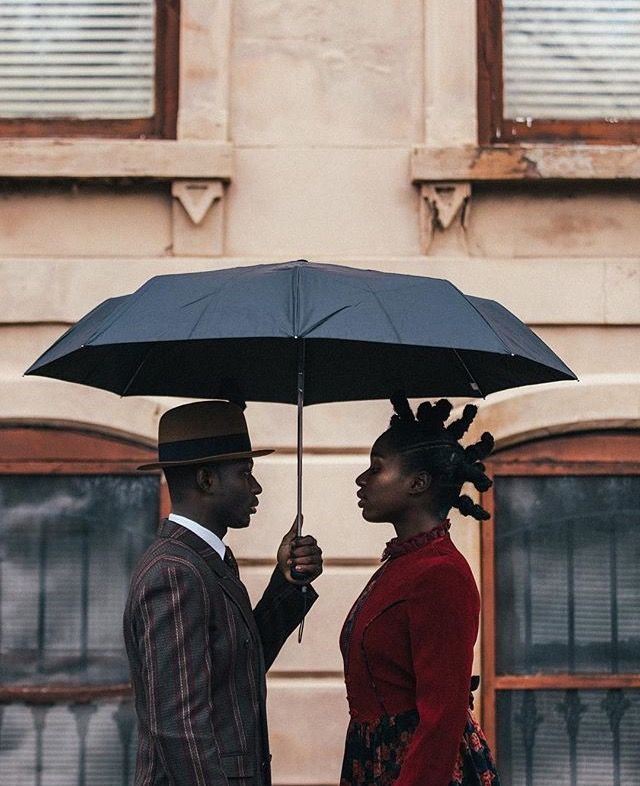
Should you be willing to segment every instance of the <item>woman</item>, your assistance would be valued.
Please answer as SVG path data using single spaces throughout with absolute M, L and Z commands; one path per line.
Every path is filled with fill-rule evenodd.
M 341 642 L 350 715 L 340 786 L 447 786 L 451 785 L 498 786 L 498 777 L 482 732 L 469 712 L 470 684 L 474 644 L 477 637 L 480 605 L 478 591 L 469 566 L 449 538 L 447 514 L 452 507 L 481 520 L 489 515 L 467 496 L 459 496 L 463 483 L 470 480 L 479 491 L 491 487 L 480 461 L 493 450 L 493 438 L 486 432 L 477 444 L 463 449 L 459 442 L 478 410 L 468 404 L 461 419 L 445 427 L 452 408 L 448 401 L 421 404 L 415 417 L 404 395 L 392 397 L 395 413 L 388 429 L 373 444 L 370 467 L 357 478 L 359 504 L 365 521 L 393 523 L 397 535 L 386 546 L 382 566 L 372 577 L 351 610 L 342 630 Z

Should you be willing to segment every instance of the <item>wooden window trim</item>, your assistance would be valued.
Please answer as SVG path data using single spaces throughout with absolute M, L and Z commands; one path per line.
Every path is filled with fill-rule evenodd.
M 70 137 L 175 139 L 177 126 L 179 71 L 180 0 L 156 0 L 155 95 L 155 111 L 153 117 L 121 120 L 116 119 L 108 120 L 94 119 L 84 120 L 72 118 L 32 119 L 26 118 L 0 118 L 0 137 L 38 138 L 43 137 Z
M 502 0 L 477 0 L 478 56 L 478 128 L 480 144 L 503 144 L 537 142 L 589 143 L 607 145 L 636 145 L 640 143 L 640 120 L 611 122 L 604 120 L 542 120 L 519 121 L 503 117 L 503 57 L 502 34 Z
M 525 476 L 640 474 L 640 431 L 601 431 L 544 439 L 503 450 L 486 461 L 489 477 Z M 640 688 L 640 672 L 616 675 L 576 674 L 496 675 L 496 651 L 495 646 L 496 624 L 495 595 L 495 497 L 493 488 L 482 494 L 482 504 L 492 517 L 482 524 L 481 537 L 482 631 L 482 679 L 482 724 L 493 749 L 497 754 L 496 715 L 496 694 L 498 690 L 542 690 Z
M 98 474 L 136 474 L 139 464 L 156 460 L 156 449 L 126 437 L 107 434 L 87 428 L 60 425 L 8 423 L 0 426 L 0 474 L 18 475 L 29 474 L 77 475 Z M 15 702 L 24 702 L 30 704 L 85 703 L 101 699 L 113 699 L 131 696 L 130 684 L 82 685 L 57 684 L 39 685 L 4 684 L 0 683 L 0 705 Z M 160 518 L 167 516 L 171 508 L 166 483 L 160 482 Z M 159 470 L 150 474 L 159 475 Z

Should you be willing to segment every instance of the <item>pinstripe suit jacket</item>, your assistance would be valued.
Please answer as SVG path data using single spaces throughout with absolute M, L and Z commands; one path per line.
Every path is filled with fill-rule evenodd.
M 244 585 L 213 549 L 194 533 L 168 520 L 162 521 L 158 537 L 142 557 L 133 575 L 124 615 L 124 636 L 130 667 L 138 725 L 138 750 L 134 786 L 269 786 L 271 780 L 265 704 L 266 690 L 265 674 L 286 639 L 305 614 L 303 594 L 276 568 L 260 602 L 253 611 Z M 307 607 L 318 597 L 309 587 Z

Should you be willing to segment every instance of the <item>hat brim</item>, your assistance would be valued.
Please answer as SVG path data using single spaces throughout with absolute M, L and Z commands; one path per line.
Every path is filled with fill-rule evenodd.
M 194 465 L 201 464 L 206 464 L 223 461 L 257 457 L 269 455 L 275 451 L 272 449 L 257 450 L 240 452 L 225 454 L 218 454 L 211 456 L 199 457 L 196 459 L 168 461 L 160 462 L 160 461 L 142 465 L 137 467 L 138 471 L 161 469 L 165 467 Z

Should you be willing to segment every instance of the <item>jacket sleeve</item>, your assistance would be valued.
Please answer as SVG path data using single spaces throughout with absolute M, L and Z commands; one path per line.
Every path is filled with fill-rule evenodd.
M 469 688 L 473 659 L 473 649 L 478 630 L 479 608 L 478 592 L 472 577 L 445 563 L 430 570 L 424 583 L 406 603 L 409 625 L 411 654 L 416 681 L 416 700 L 419 717 L 419 723 L 408 750 L 395 786 L 446 786 L 450 784 L 457 754 L 463 735 L 468 708 Z
M 288 582 L 278 567 L 276 566 L 266 589 L 254 610 L 254 616 L 260 635 L 264 652 L 265 670 L 269 669 L 289 635 L 299 624 L 318 597 L 311 585 L 307 585 L 307 591 L 303 593 L 300 587 Z
M 142 670 L 141 676 L 149 712 L 149 730 L 160 758 L 174 786 L 227 786 L 228 782 L 223 771 L 212 721 L 211 690 L 212 667 L 208 637 L 210 613 L 208 595 L 202 578 L 195 567 L 182 559 L 164 558 L 153 567 L 140 583 L 137 595 L 137 642 Z

